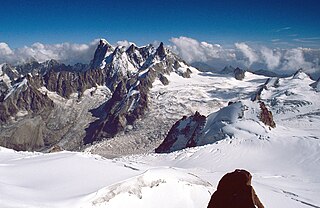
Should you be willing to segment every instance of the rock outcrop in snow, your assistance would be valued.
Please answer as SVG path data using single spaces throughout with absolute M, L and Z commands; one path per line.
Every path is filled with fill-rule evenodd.
M 242 69 L 238 68 L 240 67 L 234 68 L 234 67 L 230 65 L 231 66 L 227 66 L 222 70 L 221 71 L 222 74 L 230 74 L 234 75 L 235 79 L 239 80 L 243 80 L 245 76 L 246 70 Z
M 192 116 L 183 118 L 174 125 L 171 129 L 161 145 L 155 150 L 158 153 L 165 153 L 183 149 L 188 147 L 199 146 L 213 143 L 226 138 L 232 138 L 240 134 L 251 134 L 256 135 L 257 138 L 264 137 L 268 131 L 268 126 L 275 127 L 275 124 L 273 120 L 272 114 L 267 108 L 263 102 L 240 101 L 235 103 L 231 103 L 217 112 L 211 114 L 207 117 L 202 116 L 197 113 Z
M 243 80 L 245 76 L 245 73 L 246 71 L 237 67 L 234 71 L 234 73 L 235 79 L 239 80 Z
M 199 112 L 197 112 L 193 115 L 188 117 L 185 116 L 180 120 L 175 123 L 170 130 L 167 136 L 163 142 L 155 151 L 157 153 L 171 152 L 172 150 L 179 149 L 183 146 L 184 147 L 193 147 L 197 145 L 195 139 L 200 136 L 201 132 L 202 128 L 203 129 L 206 122 L 206 117 L 202 115 L 201 116 Z

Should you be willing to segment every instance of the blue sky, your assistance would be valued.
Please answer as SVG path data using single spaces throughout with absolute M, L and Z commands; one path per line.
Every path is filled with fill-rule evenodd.
M 140 45 L 156 41 L 163 41 L 168 43 L 170 38 L 183 36 L 190 37 L 198 40 L 227 45 L 232 45 L 236 42 L 246 42 L 285 47 L 295 47 L 299 46 L 316 48 L 320 48 L 320 0 L 275 0 L 261 1 L 255 0 L 233 1 L 229 0 L 217 1 L 212 0 L 208 1 L 200 0 L 194 1 L 184 0 L 166 1 L 140 0 L 142 1 L 92 0 L 88 1 L 82 0 L 45 0 L 7 0 L 1 1 L 0 12 L 0 42 L 5 42 L 13 49 L 38 42 L 49 44 L 66 42 L 79 43 L 87 43 L 96 38 L 104 37 L 112 43 L 121 40 L 129 40 Z

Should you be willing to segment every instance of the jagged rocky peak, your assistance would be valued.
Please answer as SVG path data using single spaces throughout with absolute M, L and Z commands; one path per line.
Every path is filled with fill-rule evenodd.
M 160 58 L 164 58 L 166 55 L 166 48 L 165 50 L 163 42 L 161 42 L 158 47 L 156 51 L 156 56 L 157 54 Z
M 48 69 L 56 68 L 59 67 L 60 63 L 56 60 L 54 59 L 50 59 L 52 60 L 48 60 L 44 62 L 43 61 L 43 66 Z
M 23 75 L 27 74 L 28 73 L 37 73 L 41 71 L 41 68 L 43 68 L 43 65 L 42 65 L 34 59 L 29 60 L 28 62 L 18 65 L 15 67 L 18 72 Z
M 267 136 L 269 130 L 276 126 L 271 113 L 263 102 L 240 101 L 238 102 L 230 102 L 229 105 L 216 112 L 205 117 L 196 112 L 194 116 L 184 117 L 173 125 L 171 129 L 161 145 L 155 150 L 158 153 L 167 153 L 183 149 L 189 147 L 205 145 L 216 142 L 223 139 L 229 138 L 240 137 L 245 133 L 251 132 L 252 136 L 258 139 Z
M 126 52 L 129 54 L 135 53 L 135 52 L 138 48 L 135 44 L 131 44 L 127 49 Z
M 128 124 L 132 125 L 135 120 L 141 117 L 148 108 L 148 93 L 154 81 L 158 78 L 164 85 L 168 85 L 169 81 L 166 76 L 171 73 L 175 73 L 183 77 L 188 78 L 192 72 L 192 68 L 176 55 L 164 48 L 164 44 L 162 42 L 156 49 L 151 45 L 140 47 L 132 45 L 124 51 L 124 47 L 117 47 L 109 57 L 105 61 L 105 65 L 104 70 L 106 74 L 106 84 L 113 93 L 112 97 L 106 104 L 100 118 L 88 128 L 87 135 L 83 142 L 88 143 L 95 142 L 93 141 L 112 137 L 124 129 Z
M 103 69 L 105 66 L 104 59 L 114 51 L 114 48 L 104 39 L 100 39 L 99 44 L 95 52 L 93 60 L 91 61 L 90 68 L 94 69 L 99 68 Z
M 307 75 L 301 67 L 300 69 L 299 69 L 293 74 L 292 78 L 295 79 L 301 79 L 310 78 L 308 74 Z
M 12 66 L 8 64 L 0 64 L 0 100 L 2 100 L 5 96 L 5 95 L 8 90 L 12 85 L 12 83 L 20 77 L 20 76 L 16 69 Z

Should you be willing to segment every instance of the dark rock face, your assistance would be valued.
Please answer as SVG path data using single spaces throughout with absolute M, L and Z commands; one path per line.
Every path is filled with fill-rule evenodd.
M 94 123 L 92 130 L 89 135 L 88 133 L 84 140 L 85 144 L 95 141 L 95 138 L 109 138 L 114 136 L 120 131 L 122 131 L 127 124 L 126 113 L 129 107 L 129 100 L 122 99 L 127 95 L 128 91 L 126 87 L 126 83 L 122 80 L 118 85 L 110 100 L 108 100 L 104 107 L 103 112 L 106 113 L 105 117 L 101 118 L 98 122 Z
M 260 115 L 260 119 L 264 124 L 273 128 L 277 127 L 276 126 L 275 121 L 274 123 L 272 112 L 268 110 L 264 103 L 265 102 L 260 102 L 260 108 L 261 110 Z
M 12 66 L 8 64 L 4 64 L 4 67 L 3 65 L 2 70 L 3 74 L 6 74 L 9 78 L 12 81 L 19 78 L 19 74 L 17 70 L 14 70 L 16 69 Z
M 92 143 L 93 141 L 100 140 L 104 138 L 110 138 L 115 136 L 119 132 L 124 130 L 127 125 L 131 125 L 139 118 L 143 116 L 148 107 L 148 93 L 153 81 L 154 81 L 155 77 L 149 71 L 148 76 L 137 78 L 134 77 L 129 80 L 123 80 L 119 82 L 113 94 L 111 99 L 108 100 L 103 109 L 103 114 L 105 115 L 96 122 L 93 123 L 87 130 L 87 134 L 84 140 L 84 144 Z
M 234 75 L 237 80 L 243 80 L 245 76 L 245 70 L 241 69 L 237 67 L 234 71 Z
M 164 46 L 162 41 L 157 49 L 156 54 L 157 55 L 161 58 L 164 58 L 166 56 L 166 52 Z
M 80 97 L 84 91 L 88 89 L 97 85 L 105 85 L 105 74 L 103 70 L 88 70 L 84 72 L 72 72 L 64 71 L 56 72 L 51 70 L 43 76 L 44 86 L 49 90 L 57 93 L 63 97 L 70 98 L 71 93 L 77 93 Z
M 197 138 L 200 134 L 200 133 L 204 126 L 206 121 L 206 117 L 202 115 L 201 116 L 199 112 L 196 112 L 195 114 L 189 117 L 184 116 L 183 118 L 175 123 L 170 130 L 168 134 L 161 145 L 154 151 L 157 153 L 166 153 L 174 151 L 179 150 L 186 147 L 192 147 L 196 146 L 195 138 Z M 184 143 L 186 144 L 181 144 Z
M 261 86 L 259 88 L 257 91 L 257 92 L 254 93 L 251 98 L 251 101 L 256 101 L 261 99 L 261 95 L 264 90 L 268 90 L 268 88 L 273 87 L 277 88 L 278 86 L 279 88 L 279 78 L 275 77 L 273 78 L 268 78 L 265 83 Z
M 54 106 L 52 100 L 50 100 L 48 96 L 43 94 L 37 90 L 36 86 L 33 85 L 30 76 L 28 76 L 22 79 L 21 79 L 15 84 L 16 90 L 14 91 L 8 96 L 1 100 L 0 107 L 0 122 L 8 122 L 9 118 L 15 116 L 17 112 L 22 110 L 36 114 L 39 114 L 43 112 L 48 112 L 53 109 Z
M 163 85 L 168 85 L 169 83 L 169 81 L 164 75 L 160 74 L 159 77 L 159 79 Z

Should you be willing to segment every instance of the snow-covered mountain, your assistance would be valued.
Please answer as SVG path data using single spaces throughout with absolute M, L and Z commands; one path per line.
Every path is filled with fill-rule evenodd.
M 265 207 L 320 207 L 319 195 L 320 149 L 319 127 L 320 117 L 319 80 L 315 83 L 302 70 L 287 78 L 272 78 L 242 71 L 238 80 L 234 73 L 219 73 L 201 72 L 187 64 L 161 44 L 157 47 L 150 45 L 140 47 L 133 45 L 127 48 L 111 46 L 107 41 L 101 40 L 91 62 L 86 69 L 69 67 L 52 61 L 41 67 L 34 70 L 18 71 L 16 67 L 0 71 L 1 82 L 6 86 L 2 92 L 0 114 L 15 103 L 17 112 L 11 113 L 0 125 L 0 144 L 19 149 L 50 151 L 59 151 L 63 149 L 80 149 L 83 153 L 63 151 L 53 153 L 19 152 L 0 147 L 0 207 L 146 207 L 205 207 L 219 180 L 224 174 L 238 168 L 248 169 L 253 175 L 253 186 Z M 20 147 L 8 146 L 10 140 Z M 156 154 L 155 149 L 170 154 Z M 84 137 L 88 145 L 82 147 Z M 42 106 L 44 100 L 48 100 L 47 105 Z M 42 111 L 34 111 L 29 106 Z
M 115 48 L 106 41 L 101 39 L 92 60 L 89 65 L 79 64 L 68 66 L 53 60 L 40 63 L 34 61 L 14 67 L 7 65 L 2 66 L 0 115 L 3 135 L 0 132 L 0 144 L 19 150 L 35 150 L 47 149 L 55 145 L 63 144 L 63 148 L 70 149 L 78 149 L 84 144 L 91 143 L 97 140 L 114 137 L 128 126 L 133 125 L 136 120 L 143 116 L 148 107 L 149 90 L 156 79 L 160 79 L 163 85 L 170 83 L 166 77 L 172 72 L 187 79 L 195 69 L 189 66 L 180 58 L 164 47 L 163 42 L 157 47 L 150 45 L 139 47 L 132 45 L 127 48 L 119 46 Z M 17 128 L 22 129 L 30 127 L 29 122 L 37 124 L 30 130 L 41 129 L 38 140 L 27 136 L 22 140 L 13 138 Z M 73 105 L 63 104 L 58 100 L 64 100 L 69 103 L 80 102 L 84 99 L 88 100 L 90 96 L 94 97 L 100 86 L 109 89 L 109 93 L 103 99 L 99 99 L 100 92 L 94 102 L 85 104 Z M 81 126 L 77 126 L 81 117 L 75 111 L 86 112 Z M 93 116 L 98 119 L 95 122 Z
M 174 54 L 164 48 L 161 42 L 157 49 L 150 45 L 140 48 L 132 45 L 126 50 L 122 47 L 118 47 L 111 53 L 104 56 L 105 57 L 101 62 L 100 67 L 105 69 L 107 74 L 107 81 L 109 89 L 114 91 L 113 95 L 104 106 L 100 113 L 100 118 L 94 123 L 89 126 L 88 133 L 84 141 L 88 143 L 105 138 L 111 138 L 121 131 L 125 130 L 128 125 L 132 126 L 136 120 L 142 117 L 148 108 L 148 103 L 149 91 L 152 87 L 155 80 L 160 80 L 163 85 L 167 85 L 170 81 L 165 77 L 173 73 L 184 78 L 189 78 L 194 68 L 189 66 Z M 102 48 L 107 42 L 101 41 L 102 46 L 97 48 Z M 95 53 L 96 57 L 104 57 Z M 108 50 L 107 53 L 113 49 Z

